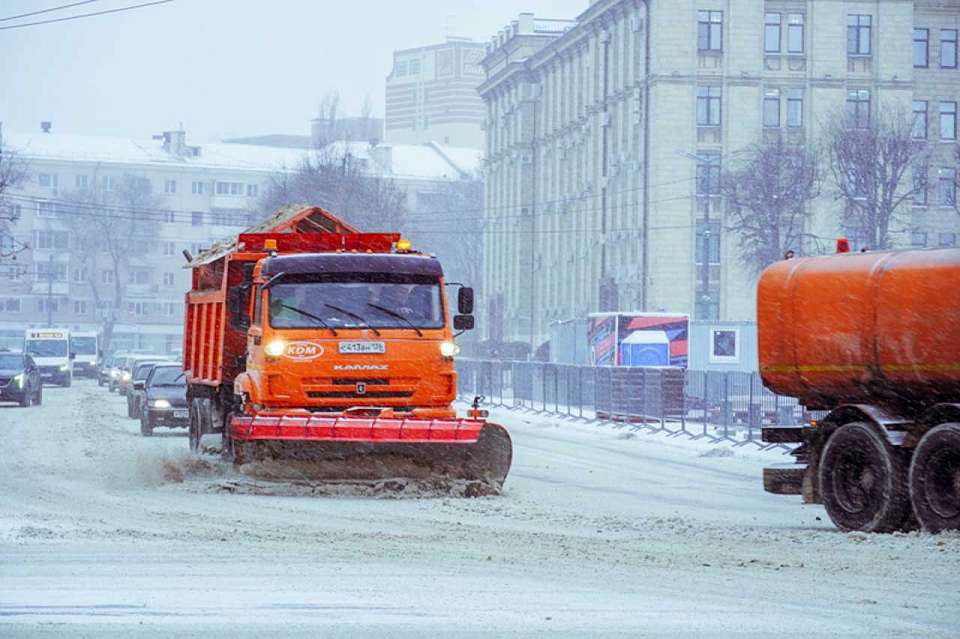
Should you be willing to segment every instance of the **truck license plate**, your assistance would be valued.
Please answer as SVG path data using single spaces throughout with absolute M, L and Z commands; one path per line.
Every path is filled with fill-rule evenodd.
M 175 419 L 186 419 L 188 416 L 188 411 L 186 410 L 175 410 L 173 414 Z
M 381 354 L 385 353 L 385 346 L 384 342 L 362 341 L 358 342 L 339 342 L 339 353 L 344 354 Z

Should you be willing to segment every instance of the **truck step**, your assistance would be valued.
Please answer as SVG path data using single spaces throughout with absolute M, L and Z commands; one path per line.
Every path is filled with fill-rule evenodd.
M 801 443 L 804 441 L 803 434 L 808 427 L 803 425 L 795 426 L 781 426 L 766 426 L 762 427 L 762 441 L 768 443 L 775 443 L 779 444 L 786 443 Z
M 807 466 L 802 464 L 783 463 L 763 468 L 763 476 L 764 488 L 767 492 L 784 495 L 802 495 L 802 483 Z

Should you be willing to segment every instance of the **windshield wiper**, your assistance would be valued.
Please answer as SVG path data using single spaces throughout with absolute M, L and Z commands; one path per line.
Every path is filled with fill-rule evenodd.
M 288 305 L 284 303 L 280 303 L 281 307 L 292 311 L 317 321 L 325 328 L 331 331 L 334 336 L 338 336 L 336 330 L 328 324 L 323 318 L 293 306 Z
M 368 320 L 361 316 L 348 310 L 328 303 L 324 303 L 324 306 L 345 314 L 363 323 L 368 328 L 374 331 L 377 336 L 381 335 L 378 329 L 370 324 Z
M 422 331 L 414 324 L 410 320 L 399 313 L 388 308 L 369 302 L 366 304 L 404 322 L 417 332 L 418 336 L 423 336 Z

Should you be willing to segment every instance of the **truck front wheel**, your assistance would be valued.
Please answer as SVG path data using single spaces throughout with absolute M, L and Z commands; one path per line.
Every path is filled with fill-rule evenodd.
M 820 458 L 819 473 L 819 485 L 824 506 L 834 524 L 846 531 L 857 530 L 867 532 L 890 532 L 899 529 L 908 518 L 910 505 L 907 487 L 907 466 L 904 453 L 890 445 L 884 436 L 868 423 L 851 423 L 842 426 L 829 438 Z
M 922 437 L 914 453 L 909 472 L 909 488 L 915 514 L 924 530 L 935 533 L 943 531 L 960 529 L 960 423 L 947 423 L 933 428 Z

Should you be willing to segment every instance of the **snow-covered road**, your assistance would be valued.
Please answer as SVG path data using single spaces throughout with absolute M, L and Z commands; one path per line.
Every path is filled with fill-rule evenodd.
M 721 447 L 505 411 L 495 416 L 513 435 L 516 459 L 503 496 L 474 499 L 316 496 L 242 478 L 212 458 L 198 464 L 181 433 L 142 438 L 134 421 L 124 418 L 124 401 L 87 381 L 68 389 L 48 388 L 41 408 L 0 407 L 0 637 L 15 636 L 321 636 L 325 637 L 522 636 L 564 637 L 697 635 L 710 636 L 871 636 L 957 637 L 960 633 L 960 536 L 843 534 L 833 529 L 820 508 L 763 493 L 759 469 L 782 455 Z

